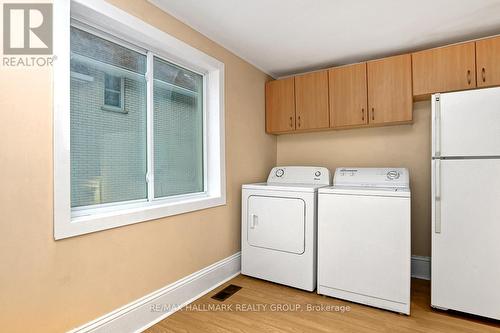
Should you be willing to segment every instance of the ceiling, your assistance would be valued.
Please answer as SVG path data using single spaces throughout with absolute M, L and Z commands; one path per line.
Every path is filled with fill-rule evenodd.
M 149 0 L 154 4 L 270 75 L 277 77 L 338 65 L 362 61 L 376 58 L 500 33 L 500 0 L 313 0 Z

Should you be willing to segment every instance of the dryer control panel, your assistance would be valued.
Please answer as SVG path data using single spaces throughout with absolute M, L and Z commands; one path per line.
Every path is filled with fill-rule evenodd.
M 331 178 L 330 173 L 328 169 L 323 167 L 295 166 L 277 166 L 272 169 L 268 177 L 267 182 L 270 183 L 295 184 L 310 184 L 327 185 L 331 185 Z
M 337 168 L 334 175 L 334 185 L 337 186 L 366 187 L 386 187 L 409 188 L 409 171 L 405 168 L 365 168 L 343 167 L 341 168 Z

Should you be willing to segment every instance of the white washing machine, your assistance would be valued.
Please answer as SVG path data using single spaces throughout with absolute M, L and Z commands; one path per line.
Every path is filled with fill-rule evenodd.
M 325 186 L 331 185 L 331 177 L 328 169 L 321 167 L 309 167 L 290 166 L 286 167 L 276 167 L 271 170 L 267 183 L 247 184 L 242 186 L 242 274 L 310 291 L 316 288 L 316 267 L 317 193 L 318 189 Z
M 408 169 L 399 168 L 338 168 L 335 172 L 333 186 L 320 189 L 318 196 L 318 293 L 330 296 L 410 315 L 411 249 L 411 200 Z

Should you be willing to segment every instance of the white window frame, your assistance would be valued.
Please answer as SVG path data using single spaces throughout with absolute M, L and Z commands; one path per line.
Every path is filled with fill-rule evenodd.
M 56 58 L 53 65 L 54 79 L 53 157 L 54 165 L 54 236 L 56 240 L 160 218 L 218 206 L 226 204 L 224 111 L 224 64 L 216 59 L 194 48 L 116 7 L 101 0 L 59 0 L 54 2 L 54 54 Z M 152 193 L 148 193 L 148 200 L 119 204 L 104 205 L 86 210 L 71 210 L 70 141 L 70 29 L 71 18 L 149 51 L 147 61 L 152 63 L 154 55 L 203 75 L 204 79 L 203 99 L 204 111 L 204 191 L 199 193 L 175 196 L 153 200 Z M 148 136 L 147 154 L 152 157 L 152 113 L 148 112 L 147 126 Z M 148 88 L 148 108 L 152 107 L 152 73 L 146 73 Z M 148 158 L 148 171 L 152 168 L 152 158 Z M 148 183 L 154 184 L 153 176 L 148 174 Z M 154 186 L 148 186 L 148 191 L 152 191 Z

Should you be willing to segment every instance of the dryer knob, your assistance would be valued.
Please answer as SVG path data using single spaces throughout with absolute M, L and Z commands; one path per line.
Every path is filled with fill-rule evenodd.
M 275 175 L 278 177 L 282 177 L 284 174 L 284 170 L 282 169 L 277 169 Z
M 320 171 L 316 171 L 315 174 L 316 178 L 317 177 L 321 176 L 321 172 Z

